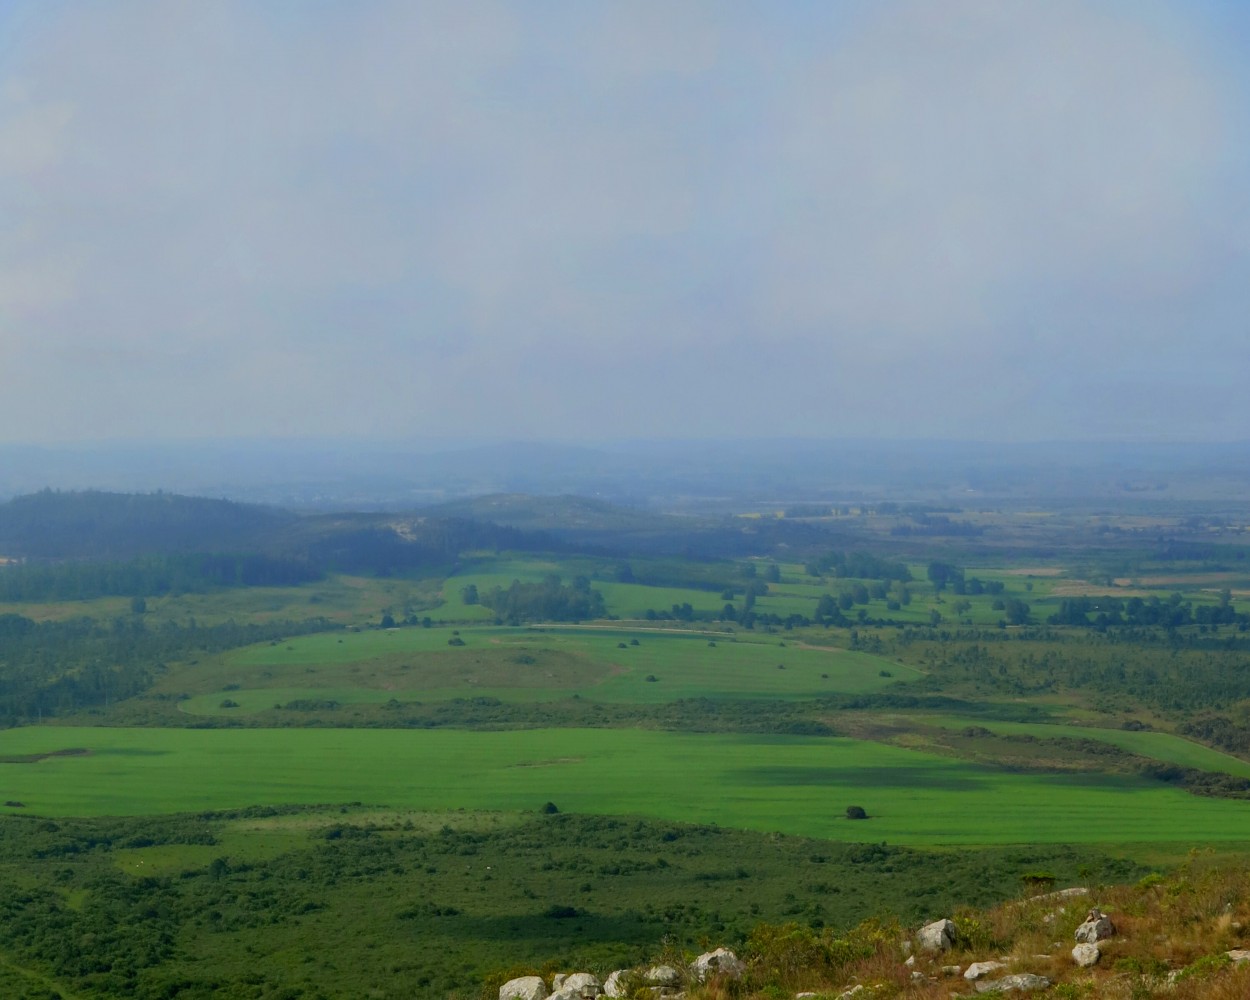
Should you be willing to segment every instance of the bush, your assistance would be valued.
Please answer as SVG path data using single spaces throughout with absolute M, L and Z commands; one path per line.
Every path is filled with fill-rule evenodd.
M 850 820 L 864 820 L 869 818 L 867 812 L 862 806 L 854 805 L 846 807 L 846 818 Z
M 571 906 L 553 904 L 547 908 L 543 915 L 550 919 L 571 919 L 578 916 L 578 912 L 576 908 Z

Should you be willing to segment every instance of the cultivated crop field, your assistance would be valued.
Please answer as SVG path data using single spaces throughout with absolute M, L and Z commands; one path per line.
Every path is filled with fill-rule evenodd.
M 0 751 L 10 763 L 0 765 L 3 796 L 43 815 L 137 815 L 224 809 L 249 805 L 357 802 L 389 808 L 533 810 L 552 800 L 564 811 L 680 820 L 843 840 L 868 840 L 920 845 L 1171 842 L 1243 840 L 1250 829 L 1250 803 L 1204 798 L 1122 777 L 1016 774 L 871 742 L 843 739 L 698 735 L 630 730 L 553 729 L 500 732 L 288 729 L 230 731 L 43 727 L 0 733 Z M 868 809 L 871 820 L 848 821 L 844 811 L 853 803 Z

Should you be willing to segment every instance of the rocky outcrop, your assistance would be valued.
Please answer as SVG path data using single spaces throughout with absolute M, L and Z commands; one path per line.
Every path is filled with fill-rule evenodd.
M 1115 928 L 1111 920 L 1096 907 L 1089 910 L 1085 920 L 1075 931 L 1075 938 L 1078 943 L 1085 943 L 1094 944 L 1115 934 Z
M 954 923 L 948 919 L 942 919 L 926 925 L 919 930 L 916 935 L 918 947 L 923 951 L 934 952 L 949 950 L 953 946 L 958 935 L 957 929 Z
M 1083 968 L 1088 968 L 1097 964 L 1101 957 L 1101 951 L 1097 945 L 1092 943 L 1079 943 L 1072 949 L 1071 956 L 1075 964 Z
M 731 950 L 719 948 L 714 951 L 702 954 L 690 965 L 691 977 L 698 982 L 703 982 L 713 975 L 719 975 L 734 979 L 741 978 L 745 970 L 745 966 Z
M 499 994 L 499 1000 L 546 1000 L 549 994 L 546 985 L 540 976 L 527 976 L 510 980 L 500 987 Z
M 1006 968 L 1006 963 L 999 961 L 984 961 L 970 964 L 967 969 L 963 974 L 964 978 L 969 981 L 974 981 L 982 979 L 986 976 Z
M 978 992 L 1029 992 L 1048 989 L 1052 984 L 1050 980 L 1044 977 L 1028 973 L 1010 975 L 996 980 L 979 980 L 974 984 Z

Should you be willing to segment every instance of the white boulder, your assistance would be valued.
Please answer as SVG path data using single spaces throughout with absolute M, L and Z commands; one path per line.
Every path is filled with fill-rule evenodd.
M 602 985 L 596 976 L 588 973 L 575 973 L 566 975 L 559 975 L 553 978 L 553 985 L 559 984 L 548 1000 L 583 1000 L 599 996 L 603 991 Z
M 1007 967 L 1005 963 L 998 961 L 984 961 L 970 964 L 963 974 L 963 978 L 969 981 L 974 981 L 979 980 L 990 974 Z
M 1101 957 L 1101 952 L 1097 944 L 1083 942 L 1076 945 L 1071 952 L 1071 956 L 1076 965 L 1087 969 L 1097 964 Z
M 712 975 L 723 975 L 736 980 L 741 977 L 745 971 L 745 966 L 732 951 L 724 948 L 719 948 L 714 951 L 702 954 L 690 965 L 691 976 L 698 982 L 703 982 Z
M 1087 943 L 1092 944 L 1112 936 L 1116 933 L 1115 928 L 1111 920 L 1096 907 L 1089 910 L 1085 921 L 1075 930 L 1075 940 L 1080 943 Z
M 527 976 L 513 979 L 501 986 L 499 992 L 499 1000 L 546 1000 L 549 994 L 546 985 L 540 976 Z
M 675 986 L 680 984 L 681 976 L 679 970 L 669 965 L 657 965 L 649 968 L 643 977 L 648 985 L 663 986 Z
M 1049 979 L 1033 974 L 1025 973 L 1011 975 L 995 980 L 979 980 L 974 984 L 978 992 L 989 992 L 993 991 L 1006 992 L 1016 991 L 1023 992 L 1029 992 L 1048 989 L 1052 985 Z
M 957 935 L 956 925 L 948 919 L 942 919 L 926 925 L 919 930 L 916 936 L 918 945 L 922 950 L 932 952 L 949 950 L 953 945 Z

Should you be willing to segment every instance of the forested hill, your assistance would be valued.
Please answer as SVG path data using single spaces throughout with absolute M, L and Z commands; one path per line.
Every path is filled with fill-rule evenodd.
M 47 490 L 16 498 L 0 506 L 0 557 L 33 559 L 129 559 L 143 554 L 216 551 L 253 551 L 265 548 L 274 535 L 287 531 L 299 518 L 282 509 L 222 500 L 163 493 L 127 494 L 94 491 L 62 492 Z
M 422 509 L 424 515 L 436 517 L 468 518 L 526 531 L 542 531 L 567 544 L 616 553 L 679 555 L 691 558 L 741 557 L 767 552 L 782 544 L 793 550 L 826 549 L 837 544 L 850 545 L 837 530 L 792 519 L 745 519 L 727 513 L 695 515 L 662 513 L 617 505 L 600 499 L 569 495 L 537 496 L 522 494 L 489 494 Z
M 426 516 L 462 518 L 495 523 L 525 530 L 614 533 L 643 531 L 676 526 L 689 530 L 693 519 L 671 516 L 632 509 L 598 499 L 572 495 L 538 496 L 523 494 L 489 494 L 450 502 L 423 509 Z
M 445 569 L 470 550 L 566 551 L 570 545 L 543 533 L 457 518 L 371 514 L 298 515 L 276 508 L 168 494 L 62 493 L 47 491 L 0 504 L 0 556 L 11 563 L 0 567 L 0 601 L 72 600 L 106 596 L 144 597 L 233 586 L 291 585 L 310 581 L 334 571 L 383 575 Z

